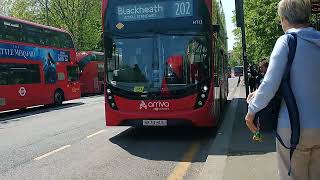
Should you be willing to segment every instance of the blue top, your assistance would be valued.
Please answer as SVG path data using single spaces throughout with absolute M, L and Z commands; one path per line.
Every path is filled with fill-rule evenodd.
M 313 28 L 307 28 L 291 29 L 287 32 L 295 32 L 297 35 L 297 48 L 291 71 L 291 84 L 296 100 L 299 111 L 301 128 L 320 128 L 320 84 L 319 80 L 320 76 L 320 33 Z M 261 85 L 256 92 L 256 96 L 249 104 L 249 112 L 254 114 L 267 106 L 267 105 L 274 96 L 279 88 L 286 66 L 288 59 L 288 54 L 289 50 L 288 43 L 288 36 L 283 34 L 277 41 L 270 58 L 269 66 Z M 278 128 L 290 128 L 290 122 L 287 108 L 283 100 L 281 107 L 278 124 Z

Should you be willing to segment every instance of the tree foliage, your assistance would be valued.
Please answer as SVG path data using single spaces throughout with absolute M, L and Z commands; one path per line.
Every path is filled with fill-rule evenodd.
M 0 15 L 8 15 L 9 13 L 9 9 L 10 9 L 13 2 L 11 1 L 13 0 L 0 0 Z
M 244 0 L 245 22 L 246 33 L 247 49 L 247 53 L 249 62 L 258 63 L 261 59 L 265 57 L 269 57 L 273 49 L 273 47 L 276 41 L 283 33 L 281 26 L 279 24 L 279 19 L 277 13 L 277 8 L 278 0 L 267 0 L 269 1 L 261 0 Z M 236 35 L 236 42 L 234 46 L 234 52 L 233 57 L 237 59 L 242 59 L 242 51 L 241 34 L 240 29 L 236 29 L 232 32 Z
M 48 24 L 55 27 L 68 30 L 73 36 L 75 42 L 77 46 L 77 50 L 83 51 L 84 50 L 101 50 L 101 47 L 98 47 L 97 44 L 100 40 L 101 28 L 101 0 L 89 0 L 91 1 L 83 0 L 48 0 L 48 20 L 46 14 L 46 5 L 45 0 L 18 0 L 20 1 L 15 1 L 10 12 L 10 15 L 18 18 L 27 20 L 42 24 Z

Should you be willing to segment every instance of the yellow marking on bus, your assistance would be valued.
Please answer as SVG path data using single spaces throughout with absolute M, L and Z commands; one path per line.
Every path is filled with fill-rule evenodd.
M 145 92 L 144 91 L 144 86 L 135 86 L 134 88 L 134 92 L 141 93 Z
M 186 174 L 189 168 L 194 157 L 199 149 L 200 145 L 200 143 L 197 143 L 195 141 L 184 155 L 180 163 L 175 167 L 173 171 L 167 179 L 168 180 L 182 180 Z
M 104 129 L 102 130 L 101 130 L 93 134 L 87 136 L 87 138 L 90 138 L 95 136 L 105 131 L 105 129 Z
M 49 156 L 53 154 L 63 150 L 67 148 L 71 147 L 71 145 L 67 145 L 62 147 L 58 149 L 57 149 L 45 154 L 34 159 L 35 160 L 40 160 Z

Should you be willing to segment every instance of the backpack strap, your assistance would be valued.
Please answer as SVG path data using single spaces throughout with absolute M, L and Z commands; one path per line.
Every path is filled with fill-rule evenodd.
M 288 175 L 290 176 L 291 174 L 291 162 L 293 154 L 296 148 L 299 143 L 300 135 L 300 125 L 299 114 L 297 105 L 291 86 L 290 77 L 291 69 L 296 52 L 297 42 L 297 34 L 293 33 L 287 33 L 289 42 L 288 45 L 289 45 L 289 49 L 288 60 L 286 68 L 283 77 L 282 82 L 280 86 L 281 94 L 286 104 L 288 110 L 290 122 L 291 130 L 290 148 L 286 146 L 278 133 L 276 133 L 276 137 L 282 145 L 286 148 L 290 150 L 290 163 Z

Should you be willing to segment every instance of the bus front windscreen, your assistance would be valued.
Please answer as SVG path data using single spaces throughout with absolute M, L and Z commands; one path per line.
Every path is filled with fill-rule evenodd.
M 195 88 L 197 84 L 208 79 L 210 71 L 209 64 L 209 59 L 207 43 L 205 36 L 195 35 L 174 35 L 155 34 L 148 36 L 130 38 L 126 37 L 119 37 L 115 36 L 113 39 L 113 47 L 112 58 L 108 58 L 107 63 L 107 77 L 109 84 L 123 90 L 133 92 L 157 92 L 183 90 L 189 88 Z

